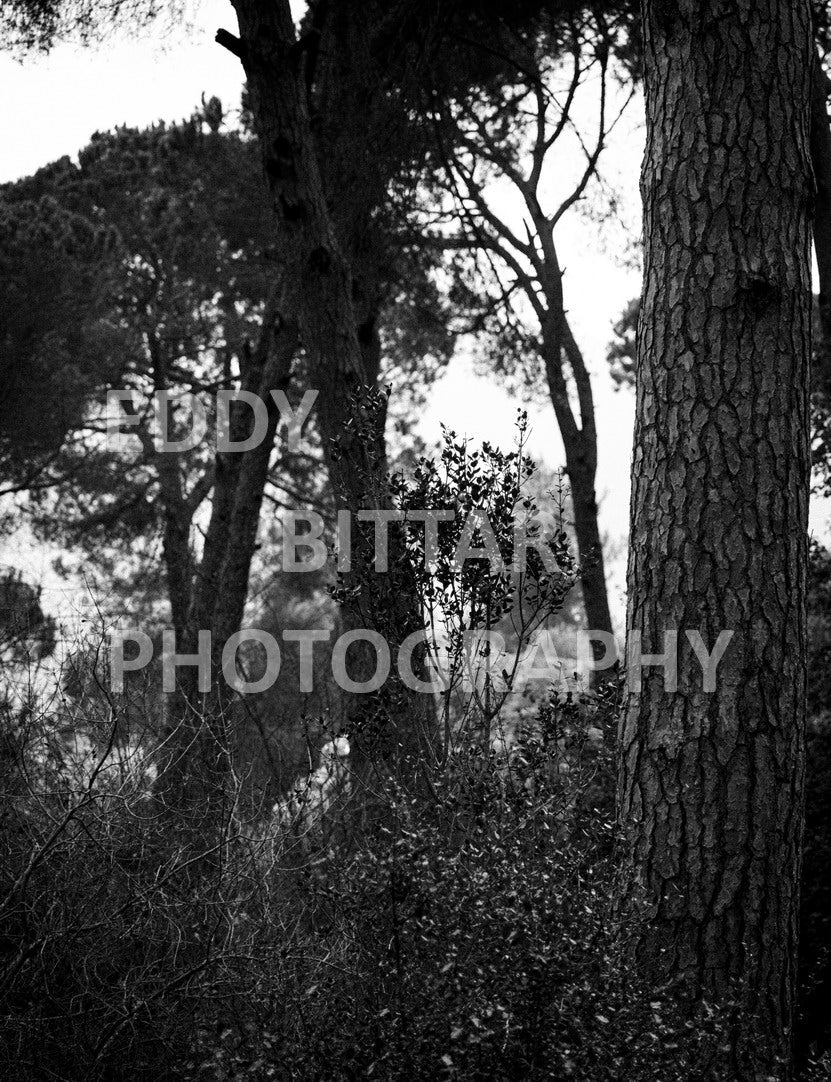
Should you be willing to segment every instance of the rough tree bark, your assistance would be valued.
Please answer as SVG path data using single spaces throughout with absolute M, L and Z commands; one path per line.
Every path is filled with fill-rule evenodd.
M 821 338 L 819 357 L 818 388 L 827 393 L 831 390 L 831 131 L 828 118 L 827 101 L 829 82 L 822 65 L 819 53 L 815 50 L 812 94 L 811 133 L 812 162 L 816 184 L 816 194 L 814 218 L 814 243 L 818 269 L 819 307 Z
M 631 674 L 620 731 L 619 817 L 625 845 L 623 905 L 632 922 L 639 972 L 685 999 L 725 1005 L 735 996 L 730 1039 L 708 1067 L 706 1077 L 737 1079 L 787 1078 L 793 1008 L 804 752 L 806 535 L 809 484 L 810 216 L 813 193 L 810 162 L 811 26 L 808 0 L 735 0 L 730 5 L 644 0 L 647 142 L 643 171 L 645 279 L 638 347 L 638 382 L 631 513 L 628 628 L 642 631 L 644 652 L 661 652 L 666 630 L 699 630 L 709 650 L 723 628 L 736 633 L 719 667 L 715 694 L 703 692 L 701 669 L 689 650 L 679 649 L 678 690 L 669 690 L 659 669 L 645 669 L 640 693 Z

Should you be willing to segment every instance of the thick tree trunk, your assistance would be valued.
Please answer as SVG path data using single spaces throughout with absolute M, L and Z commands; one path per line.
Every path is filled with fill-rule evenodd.
M 821 340 L 817 354 L 819 361 L 817 388 L 826 394 L 831 394 L 831 133 L 826 105 L 829 81 L 823 69 L 819 54 L 815 51 L 812 89 L 811 138 L 812 161 L 816 185 L 814 224 L 814 243 L 818 269 L 819 305 Z
M 317 414 L 330 471 L 357 502 L 365 495 L 366 484 L 378 487 L 381 481 L 372 477 L 371 458 L 364 443 L 354 437 L 344 425 L 349 396 L 367 385 L 353 307 L 351 272 L 332 227 L 311 130 L 302 65 L 302 50 L 298 47 L 288 2 L 264 5 L 257 0 L 235 0 L 242 39 L 230 46 L 239 54 L 246 72 L 251 102 L 278 225 L 276 244 L 282 269 L 292 288 L 292 299 L 318 393 Z M 342 439 L 342 454 L 335 459 L 328 439 L 335 433 Z M 228 46 L 229 34 L 217 38 Z
M 245 69 L 252 107 L 277 221 L 276 245 L 282 269 L 293 286 L 293 304 L 318 397 L 316 415 L 336 502 L 353 513 L 363 509 L 387 509 L 390 505 L 381 428 L 369 434 L 355 415 L 354 398 L 373 386 L 373 374 L 366 372 L 367 347 L 375 347 L 374 328 L 359 320 L 352 271 L 330 214 L 310 119 L 301 42 L 297 41 L 288 3 L 283 0 L 267 6 L 256 0 L 234 0 L 240 31 L 239 41 L 221 30 L 216 39 L 239 56 Z M 402 763 L 401 779 L 429 754 L 435 736 L 435 710 L 425 696 L 402 694 L 389 719 L 392 755 L 385 757 Z M 363 743 L 361 733 L 367 729 L 367 713 L 377 713 L 368 696 L 347 696 L 347 725 L 354 734 L 357 748 Z M 368 627 L 379 630 L 389 613 L 370 613 L 359 603 L 343 605 L 344 628 Z M 400 612 L 411 622 L 420 618 L 418 598 L 397 596 L 386 600 L 385 608 Z M 355 651 L 358 655 L 354 678 L 374 669 L 374 653 Z M 377 164 L 361 155 L 356 161 L 373 175 L 367 198 L 375 191 Z M 366 560 L 355 550 L 352 577 L 357 584 L 366 568 Z M 368 96 L 362 108 L 370 111 L 374 104 Z
M 663 651 L 665 632 L 679 630 L 678 690 L 666 685 L 660 668 L 645 669 L 639 692 L 630 660 L 626 710 L 620 726 L 619 816 L 625 842 L 624 909 L 632 921 L 639 971 L 657 987 L 723 1007 L 735 997 L 730 1039 L 708 1067 L 707 1077 L 736 1079 L 787 1078 L 793 1004 L 804 755 L 806 538 L 809 483 L 810 233 L 812 189 L 810 161 L 811 27 L 808 0 L 738 0 L 715 11 L 692 0 L 644 0 L 647 144 L 643 170 L 645 279 L 638 347 L 638 382 L 631 513 L 628 628 L 642 633 L 644 654 Z M 709 650 L 723 628 L 736 633 L 719 666 L 715 694 L 703 691 L 701 667 L 686 645 L 684 630 L 699 630 Z

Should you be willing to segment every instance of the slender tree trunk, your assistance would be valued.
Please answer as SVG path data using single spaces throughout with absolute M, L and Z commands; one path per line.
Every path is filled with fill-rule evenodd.
M 222 651 L 227 640 L 240 628 L 247 598 L 250 570 L 255 552 L 259 520 L 279 413 L 269 392 L 287 387 L 298 346 L 296 325 L 281 317 L 282 290 L 278 288 L 267 306 L 260 335 L 242 379 L 242 389 L 256 393 L 267 406 L 268 426 L 262 442 L 243 452 L 219 452 L 216 457 L 212 506 L 201 562 L 196 569 L 191 603 L 184 626 L 177 625 L 177 652 L 184 654 L 197 653 L 200 630 L 211 632 L 211 693 L 199 692 L 197 668 L 190 666 L 178 669 L 176 687 L 166 703 L 165 766 L 155 790 L 165 808 L 180 818 L 183 811 L 189 815 L 197 846 L 225 828 L 230 759 L 233 751 L 232 694 L 221 672 Z M 251 415 L 247 409 L 231 409 L 231 439 L 236 442 L 250 435 Z
M 180 635 L 187 623 L 192 594 L 193 556 L 190 545 L 191 512 L 184 497 L 179 455 L 156 451 L 150 430 L 143 427 L 138 431 L 147 459 L 154 465 L 158 479 L 163 525 L 162 547 L 173 626 Z M 153 326 L 146 329 L 154 389 L 161 392 L 167 388 L 166 359 Z
M 630 658 L 626 708 L 620 727 L 619 817 L 625 845 L 623 905 L 634 931 L 638 970 L 653 986 L 722 1008 L 735 999 L 729 1038 L 707 1066 L 706 1078 L 743 1079 L 788 1078 L 795 973 L 804 755 L 806 535 L 809 485 L 810 225 L 812 185 L 809 147 L 812 51 L 808 0 L 738 0 L 712 8 L 690 0 L 644 0 L 647 142 L 643 171 L 645 279 L 638 347 L 638 383 L 631 508 L 628 629 L 642 632 L 644 654 L 663 651 L 666 631 L 680 630 L 677 691 L 658 668 L 645 669 L 639 692 Z M 685 641 L 685 630 L 699 630 L 709 650 L 723 628 L 736 633 L 719 666 L 715 694 L 703 691 L 702 670 Z
M 262 443 L 244 452 L 216 452 L 211 512 L 199 565 L 195 572 L 195 582 L 184 647 L 195 651 L 198 629 L 212 630 L 214 613 L 229 590 L 239 590 L 238 582 L 225 584 L 223 570 L 230 547 L 236 551 L 238 561 L 249 569 L 255 549 L 255 535 L 241 545 L 233 539 L 237 529 L 234 519 L 238 498 L 241 473 L 248 471 L 249 479 L 244 487 L 250 492 L 250 472 L 257 470 L 264 490 L 267 475 L 259 468 L 264 459 L 267 466 L 273 447 L 275 429 L 271 422 Z M 289 378 L 292 361 L 298 349 L 297 325 L 285 316 L 286 290 L 282 277 L 276 284 L 266 305 L 258 338 L 241 375 L 241 390 L 258 395 L 272 412 L 271 389 L 284 388 Z M 248 408 L 232 402 L 230 421 L 230 437 L 233 442 L 241 442 L 251 434 L 252 417 Z M 247 570 L 243 587 L 247 590 Z
M 588 629 L 612 634 L 613 630 L 606 583 L 602 541 L 600 534 L 595 486 L 596 467 L 580 445 L 566 449 L 566 467 L 570 484 L 576 543 L 581 566 L 581 586 L 587 625 Z
M 168 595 L 170 601 L 172 621 L 177 634 L 181 634 L 186 625 L 190 605 L 193 568 L 193 560 L 189 537 L 191 521 L 185 513 L 178 457 L 161 454 L 156 457 L 160 484 L 163 522 L 163 559 L 166 571 Z
M 564 310 L 560 274 L 555 255 L 551 255 L 554 265 L 546 292 L 549 317 L 543 324 L 544 361 L 549 392 L 563 443 L 572 501 L 577 552 L 581 563 L 581 585 L 588 630 L 614 633 L 609 604 L 595 486 L 597 463 L 597 437 L 594 404 L 590 378 L 584 359 L 569 326 Z M 563 367 L 563 354 L 568 360 L 577 390 L 580 415 L 579 424 L 572 407 Z M 606 650 L 602 643 L 593 641 L 592 647 L 596 660 L 605 658 Z
M 614 634 L 609 604 L 595 486 L 597 463 L 597 428 L 591 379 L 582 354 L 563 310 L 561 318 L 561 331 L 565 356 L 568 360 L 576 388 L 581 421 L 579 433 L 568 431 L 564 436 L 567 468 L 571 485 L 575 528 L 579 556 L 584 565 L 581 579 L 588 629 Z M 596 657 L 605 653 L 604 644 L 592 644 Z
M 267 427 L 262 443 L 242 453 L 220 580 L 220 587 L 214 608 L 212 626 L 217 649 L 221 650 L 224 644 L 241 626 L 247 599 L 251 565 L 256 549 L 261 510 L 268 477 L 270 459 L 274 446 L 279 418 L 279 411 L 271 395 L 272 390 L 286 390 L 290 379 L 292 362 L 297 351 L 297 331 L 293 324 L 283 327 L 272 358 L 265 367 L 259 394 L 267 406 Z

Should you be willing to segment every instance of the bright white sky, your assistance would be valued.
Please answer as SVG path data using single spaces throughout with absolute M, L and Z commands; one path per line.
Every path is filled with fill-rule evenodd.
M 74 155 L 93 133 L 119 124 L 144 125 L 160 119 L 174 120 L 191 114 L 203 94 L 219 96 L 227 108 L 238 106 L 242 71 L 236 59 L 212 41 L 217 27 L 236 28 L 231 4 L 207 0 L 189 17 L 189 25 L 143 32 L 139 39 L 116 38 L 92 50 L 62 45 L 49 56 L 29 58 L 22 65 L 0 53 L 0 99 L 8 103 L 0 127 L 4 157 L 0 165 L 0 181 L 15 179 L 64 154 Z M 598 487 L 603 531 L 608 539 L 608 564 L 613 608 L 622 626 L 633 404 L 631 393 L 614 391 L 604 360 L 612 326 L 627 301 L 639 291 L 639 271 L 623 267 L 622 231 L 612 230 L 613 240 L 574 211 L 558 227 L 558 247 L 566 275 L 564 283 L 573 329 L 593 370 L 600 439 Z M 437 437 L 442 422 L 477 440 L 487 438 L 509 446 L 518 403 L 492 382 L 472 375 L 470 358 L 460 354 L 435 388 L 420 429 L 429 440 Z M 621 195 L 627 224 L 637 230 L 637 179 L 642 148 L 641 103 L 636 100 L 605 156 L 605 174 Z M 15 553 L 0 554 L 0 562 L 14 562 L 31 580 L 45 583 L 45 604 L 55 612 L 67 587 L 50 571 L 50 553 L 16 547 Z M 562 462 L 562 447 L 550 405 L 529 410 L 532 420 L 531 453 L 554 468 Z

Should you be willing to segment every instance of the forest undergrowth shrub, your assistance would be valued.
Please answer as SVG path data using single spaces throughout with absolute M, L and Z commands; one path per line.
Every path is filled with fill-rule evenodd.
M 194 1077 L 349 1080 L 358 1078 L 508 1080 L 572 1078 L 591 1082 L 717 1079 L 708 1067 L 737 1020 L 702 1003 L 695 1011 L 682 1009 L 667 992 L 650 986 L 628 959 L 624 933 L 616 919 L 611 739 L 618 690 L 613 684 L 596 695 L 557 696 L 543 703 L 533 724 L 517 734 L 507 754 L 484 750 L 476 740 L 458 747 L 434 780 L 433 800 L 418 802 L 389 790 L 390 815 L 362 837 L 360 846 L 350 853 L 312 858 L 294 879 L 292 909 L 302 916 L 281 964 L 260 990 L 260 1005 L 241 1029 L 205 1027 L 193 1065 Z
M 252 832 L 230 826 L 219 859 L 195 886 L 177 852 L 164 848 L 169 823 L 157 816 L 141 768 L 104 769 L 106 746 L 88 770 L 70 770 L 59 741 L 39 739 L 51 720 L 36 714 L 5 719 L 2 886 L 0 936 L 3 1023 L 0 1053 L 17 1078 L 241 1078 L 412 1077 L 485 1070 L 496 1054 L 531 1068 L 543 1033 L 548 1043 L 552 988 L 574 992 L 596 969 L 606 907 L 610 823 L 595 799 L 608 791 L 608 745 L 586 735 L 601 731 L 603 707 L 587 699 L 551 703 L 540 710 L 539 724 L 519 733 L 509 752 L 498 754 L 475 740 L 456 749 L 434 781 L 434 800 L 420 803 L 389 790 L 390 817 L 373 825 L 354 850 L 336 851 L 321 830 L 316 846 L 295 846 L 287 833 L 277 850 Z M 563 1040 L 581 1043 L 570 1021 Z
M 627 965 L 614 912 L 614 845 L 610 793 L 615 687 L 596 695 L 553 697 L 504 752 L 471 741 L 458 747 L 435 777 L 433 800 L 417 802 L 389 788 L 389 816 L 365 832 L 356 848 L 337 850 L 321 830 L 314 846 L 272 848 L 230 830 L 220 862 L 194 886 L 173 852 L 159 862 L 161 824 L 147 812 L 147 791 L 135 770 L 84 789 L 38 785 L 18 739 L 5 741 L 0 962 L 2 966 L 2 1060 L 14 1079 L 120 1080 L 355 1079 L 705 1079 L 708 1048 L 722 1038 L 721 1019 L 704 1009 L 694 1018 L 681 1017 Z
M 70 709 L 54 699 L 4 706 L 0 747 L 2 843 L 0 866 L 0 1058 L 10 1078 L 94 1082 L 284 1080 L 555 1080 L 660 1082 L 714 1078 L 707 1066 L 735 1020 L 704 1005 L 685 1013 L 666 991 L 649 987 L 631 960 L 615 910 L 614 741 L 620 686 L 613 678 L 593 689 L 520 687 L 514 666 L 500 686 L 484 651 L 485 677 L 465 685 L 464 633 L 501 628 L 516 660 L 535 630 L 555 617 L 577 576 L 562 529 L 551 539 L 559 570 L 551 574 L 537 560 L 518 590 L 486 564 L 455 574 L 451 560 L 460 527 L 451 523 L 440 541 L 434 576 L 422 575 L 422 604 L 433 625 L 444 618 L 450 653 L 448 691 L 441 697 L 442 751 L 417 794 L 379 768 L 372 804 L 384 812 L 361 821 L 359 791 L 350 782 L 344 733 L 328 733 L 333 778 L 323 777 L 325 755 L 267 815 L 251 801 L 243 771 L 217 782 L 216 799 L 227 812 L 211 818 L 202 853 L 193 849 L 201 825 L 155 801 L 153 740 L 140 730 L 142 709 L 99 690 Z M 423 461 L 410 484 L 401 478 L 394 489 L 400 507 L 453 507 L 462 520 L 474 505 L 485 504 L 506 564 L 511 560 L 515 505 L 533 522 L 537 508 L 520 490 L 531 473 L 521 459 L 486 448 L 475 455 L 452 435 L 438 465 Z M 827 1067 L 806 1068 L 805 1078 L 828 1078 Z

